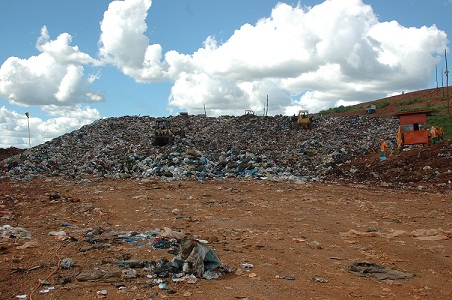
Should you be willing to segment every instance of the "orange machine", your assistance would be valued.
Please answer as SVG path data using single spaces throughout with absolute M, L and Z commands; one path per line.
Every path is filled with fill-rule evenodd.
M 429 143 L 429 139 L 427 123 L 427 115 L 430 115 L 432 111 L 424 110 L 425 111 L 402 112 L 394 115 L 399 118 L 400 123 L 396 137 L 399 149 L 405 145 L 410 145 L 421 144 L 426 145 Z

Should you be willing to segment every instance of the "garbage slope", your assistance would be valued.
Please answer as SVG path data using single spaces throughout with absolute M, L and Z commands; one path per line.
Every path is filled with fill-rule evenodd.
M 341 117 L 327 116 L 317 116 L 314 121 L 312 130 L 305 130 L 300 128 L 286 116 L 263 117 L 259 116 L 225 116 L 214 118 L 199 116 L 180 116 L 168 117 L 172 127 L 178 129 L 185 129 L 186 137 L 176 136 L 173 144 L 161 147 L 151 145 L 151 140 L 155 118 L 144 116 L 130 116 L 102 119 L 25 151 L 2 162 L 1 178 L 11 178 L 17 180 L 29 180 L 37 176 L 63 176 L 75 179 L 81 179 L 87 176 L 106 178 L 134 178 L 163 177 L 171 179 L 240 178 L 261 178 L 315 180 L 321 181 L 327 173 L 353 158 L 365 156 L 378 151 L 381 138 L 386 138 L 390 149 L 395 147 L 394 135 L 399 121 L 392 117 L 374 117 L 359 115 Z

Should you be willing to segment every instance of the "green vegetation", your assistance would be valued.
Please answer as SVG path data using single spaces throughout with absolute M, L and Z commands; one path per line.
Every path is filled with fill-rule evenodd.
M 402 108 L 398 111 L 401 112 L 412 112 L 426 110 L 432 110 L 425 107 L 408 107 L 406 108 Z
M 355 112 L 364 111 L 367 105 L 368 105 L 366 102 L 366 105 L 362 105 L 344 106 L 343 105 L 333 108 L 328 108 L 330 109 L 320 111 L 319 114 L 327 115 L 330 114 L 337 114 L 351 112 Z M 376 103 L 375 103 L 377 111 L 379 109 L 380 109 L 384 108 L 390 105 L 392 103 L 389 101 L 381 101 Z
M 398 106 L 406 106 L 418 103 L 422 103 L 426 100 L 422 99 L 415 97 L 417 98 L 410 99 L 403 101 L 397 103 Z
M 419 107 L 412 107 L 402 108 L 398 111 L 400 112 L 415 111 L 429 110 L 433 112 L 431 113 L 440 113 L 442 110 L 447 109 L 447 105 L 437 106 L 436 106 L 433 104 L 427 104 L 427 105 Z
M 452 115 L 438 115 L 436 116 L 429 116 L 428 119 L 428 123 L 429 127 L 432 126 L 438 126 L 443 128 L 444 132 L 444 139 L 451 140 L 452 138 Z
M 324 114 L 324 115 L 340 113 L 344 113 L 352 111 L 357 110 L 356 107 L 352 106 L 344 106 L 343 105 L 333 108 L 328 108 L 330 109 L 320 111 L 319 114 Z
M 452 95 L 450 92 L 448 97 L 446 94 L 443 98 L 442 94 L 441 97 L 440 101 L 448 102 L 449 100 L 451 103 L 452 99 Z
M 389 101 L 381 101 L 376 103 L 376 107 L 377 109 L 381 109 L 386 107 L 390 105 L 392 103 Z

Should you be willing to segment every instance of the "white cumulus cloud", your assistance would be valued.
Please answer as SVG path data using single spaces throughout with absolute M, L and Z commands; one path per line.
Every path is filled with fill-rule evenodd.
M 263 18 L 254 24 L 244 24 L 226 41 L 220 45 L 213 37 L 207 37 L 203 47 L 191 54 L 181 54 L 174 50 L 163 55 L 161 45 L 151 44 L 145 34 L 147 27 L 145 22 L 147 11 L 151 6 L 151 0 L 131 0 L 111 3 L 102 23 L 101 50 L 103 57 L 108 58 L 126 74 L 141 82 L 169 79 L 174 82 L 168 101 L 170 109 L 178 108 L 194 113 L 202 113 L 206 107 L 209 115 L 232 114 L 243 114 L 245 109 L 261 109 L 269 95 L 269 114 L 285 113 L 301 107 L 316 111 L 337 105 L 352 104 L 379 98 L 398 91 L 414 89 L 427 85 L 447 43 L 447 34 L 434 26 L 417 28 L 401 26 L 397 21 L 380 22 L 371 6 L 359 0 L 329 0 L 313 7 L 292 6 L 282 3 L 277 4 L 268 18 Z M 129 45 L 136 45 L 131 52 Z
M 39 55 L 24 59 L 16 57 L 10 57 L 0 66 L 0 96 L 8 99 L 11 104 L 23 106 L 36 105 L 75 105 L 82 102 L 93 102 L 102 101 L 103 97 L 102 93 L 96 92 L 90 90 L 90 85 L 96 77 L 91 74 L 86 77 L 84 73 L 84 65 L 96 65 L 100 63 L 87 54 L 79 51 L 78 47 L 73 47 L 69 45 L 71 42 L 71 36 L 65 33 L 60 35 L 56 40 L 51 40 L 46 27 L 44 26 L 41 31 L 36 47 L 41 52 Z
M 90 85 L 99 78 L 98 74 L 85 74 L 85 66 L 95 66 L 100 65 L 99 61 L 80 51 L 77 46 L 70 46 L 73 37 L 66 33 L 60 34 L 55 40 L 51 40 L 47 29 L 44 25 L 36 44 L 36 49 L 41 52 L 38 55 L 23 59 L 16 57 L 10 57 L 0 66 L 0 96 L 6 98 L 10 104 L 24 107 L 39 106 L 43 112 L 51 116 L 46 120 L 31 115 L 28 120 L 24 114 L 8 109 L 4 106 L 0 108 L 0 130 L 2 138 L 0 142 L 0 147 L 8 147 L 12 145 L 22 148 L 29 147 L 28 122 L 30 123 L 31 146 L 43 143 L 57 136 L 76 129 L 83 125 L 90 123 L 100 118 L 99 112 L 89 107 L 82 107 L 81 102 L 86 104 L 104 101 L 104 96 L 102 92 L 91 91 Z
M 43 143 L 56 137 L 77 129 L 84 125 L 89 124 L 101 117 L 98 111 L 89 107 L 84 108 L 79 105 L 72 107 L 66 107 L 50 105 L 45 108 L 54 116 L 46 121 L 32 115 L 28 119 L 26 115 L 15 112 L 4 107 L 0 107 L 0 131 L 2 134 L 2 138 L 0 141 L 0 148 L 6 148 L 12 145 L 19 148 L 25 148 L 29 147 L 29 141 L 32 147 Z M 28 132 L 28 124 L 30 128 Z
M 109 4 L 108 10 L 104 13 L 104 17 L 101 23 L 100 50 L 100 54 L 104 61 L 111 63 L 120 69 L 125 74 L 132 77 L 139 82 L 158 80 L 163 76 L 161 63 L 162 55 L 162 48 L 159 44 L 149 45 L 149 40 L 145 34 L 147 27 L 145 19 L 152 2 L 151 0 L 128 0 L 126 1 L 114 1 Z

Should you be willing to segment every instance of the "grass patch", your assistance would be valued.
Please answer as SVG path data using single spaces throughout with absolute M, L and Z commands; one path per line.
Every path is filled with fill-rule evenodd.
M 376 104 L 376 108 L 379 109 L 385 108 L 386 107 L 390 105 L 392 103 L 389 101 L 380 101 L 382 102 L 377 102 Z
M 412 98 L 414 99 L 410 99 L 398 102 L 397 105 L 400 106 L 407 106 L 419 103 L 422 103 L 426 100 L 419 98 Z
M 353 111 L 358 109 L 353 106 L 344 106 L 343 105 L 325 110 L 320 111 L 319 114 L 323 114 L 325 115 L 339 113 L 344 113 Z
M 401 112 L 405 112 L 418 111 L 425 110 L 425 108 L 423 107 L 413 107 L 411 108 L 402 108 L 398 111 Z
M 431 113 L 436 113 L 440 112 L 441 109 L 445 107 L 441 106 L 443 107 L 436 107 L 432 104 L 427 104 L 427 105 L 420 107 L 412 107 L 402 108 L 398 111 L 401 112 L 413 112 L 418 111 L 429 110 L 433 112 Z

